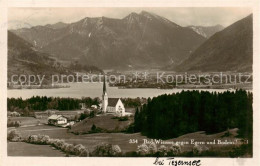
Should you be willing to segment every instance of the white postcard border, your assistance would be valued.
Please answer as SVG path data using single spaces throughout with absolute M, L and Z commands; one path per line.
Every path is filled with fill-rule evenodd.
M 254 47 L 253 78 L 253 91 L 254 101 L 253 105 L 254 117 L 254 129 L 253 158 L 241 159 L 243 158 L 177 158 L 188 160 L 198 159 L 202 162 L 201 166 L 211 165 L 225 165 L 229 166 L 232 165 L 251 166 L 260 165 L 259 156 L 260 158 L 260 143 L 259 145 L 260 137 L 259 131 L 260 121 L 260 115 L 259 111 L 260 103 L 260 71 L 259 42 L 260 38 L 259 34 L 260 26 L 260 8 L 258 0 L 179 0 L 175 1 L 163 0 L 159 1 L 131 0 L 112 0 L 108 1 L 104 0 L 93 0 L 89 1 L 77 0 L 41 0 L 37 1 L 33 0 L 9 0 L 8 2 L 5 0 L 0 0 L 1 5 L 0 18 L 0 49 L 1 57 L 0 66 L 1 70 L 0 77 L 0 92 L 1 96 L 0 105 L 1 111 L 0 115 L 1 121 L 1 141 L 0 165 L 7 166 L 16 166 L 20 165 L 27 166 L 54 166 L 61 165 L 65 166 L 86 165 L 94 165 L 98 166 L 103 165 L 137 165 L 147 166 L 153 165 L 155 158 L 102 158 L 90 157 L 90 158 L 68 157 L 7 157 L 7 143 L 6 136 L 7 130 L 6 126 L 7 118 L 6 106 L 7 104 L 6 100 L 7 96 L 7 23 L 7 13 L 8 7 L 252 7 L 254 12 L 253 13 L 254 42 L 253 49 Z

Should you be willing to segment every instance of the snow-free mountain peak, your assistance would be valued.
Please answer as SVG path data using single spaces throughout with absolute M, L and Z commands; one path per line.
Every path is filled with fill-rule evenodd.
M 189 56 L 190 52 L 195 50 L 201 43 L 205 41 L 205 38 L 188 28 L 182 27 L 163 17 L 147 12 L 143 11 L 138 14 L 136 13 L 131 13 L 127 16 L 125 18 L 119 19 L 104 17 L 99 17 L 91 18 L 87 17 L 76 22 L 68 24 L 66 27 L 58 29 L 46 28 L 38 28 L 37 30 L 27 29 L 25 31 L 17 30 L 13 32 L 25 40 L 32 44 L 37 43 L 36 47 L 42 51 L 47 53 L 55 57 L 66 60 L 73 60 L 77 59 L 80 63 L 84 64 L 97 66 L 103 68 L 126 68 L 130 65 L 134 68 L 159 68 L 169 64 L 176 65 Z

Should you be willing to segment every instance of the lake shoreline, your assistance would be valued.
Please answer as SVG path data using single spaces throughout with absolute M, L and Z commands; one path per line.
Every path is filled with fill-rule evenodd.
M 89 97 L 94 98 L 98 97 L 100 98 L 102 94 L 102 83 L 91 84 L 79 83 L 72 83 L 68 84 L 60 84 L 61 88 L 42 89 L 8 89 L 7 92 L 7 97 L 10 98 L 20 98 L 20 97 L 24 99 L 30 98 L 34 96 L 61 97 L 80 98 L 85 97 Z M 236 89 L 218 89 L 200 88 L 202 87 L 194 88 L 187 88 L 189 87 L 183 88 L 185 87 L 179 88 L 181 87 L 170 89 L 147 88 L 121 88 L 109 86 L 107 86 L 107 92 L 109 97 L 116 98 L 138 98 L 136 97 L 145 98 L 150 98 L 158 96 L 164 94 L 169 94 L 181 92 L 183 90 L 187 91 L 188 90 L 196 90 L 200 91 L 202 90 L 212 92 L 223 92 L 228 90 L 233 91 Z M 63 88 L 61 87 L 67 86 L 67 88 Z M 248 90 L 251 91 L 253 90 Z

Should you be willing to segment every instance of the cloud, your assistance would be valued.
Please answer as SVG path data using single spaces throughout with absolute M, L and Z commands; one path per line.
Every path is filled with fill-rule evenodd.
M 8 27 L 11 28 L 24 27 L 40 25 L 52 24 L 60 21 L 62 22 L 69 23 L 78 21 L 83 18 L 88 17 L 100 17 L 102 16 L 114 18 L 122 18 L 133 12 L 139 13 L 143 10 L 157 14 L 166 18 L 182 26 L 193 25 L 200 25 L 207 26 L 219 24 L 227 26 L 240 19 L 252 13 L 252 8 L 219 8 L 221 7 L 211 8 L 206 7 L 204 8 L 160 8 L 123 8 L 117 7 L 119 8 L 8 8 Z

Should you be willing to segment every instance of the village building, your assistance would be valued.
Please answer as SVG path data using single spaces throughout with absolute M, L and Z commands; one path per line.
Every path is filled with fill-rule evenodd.
M 67 118 L 61 115 L 50 115 L 52 116 L 48 117 L 48 124 L 53 125 L 62 125 L 67 124 Z
M 91 105 L 91 108 L 94 109 L 98 109 L 98 106 L 96 105 Z
M 84 103 L 80 103 L 80 108 L 81 110 L 85 110 L 86 108 L 86 104 Z
M 12 112 L 8 111 L 7 113 L 8 117 L 20 117 L 21 116 L 20 113 L 19 113 L 15 111 Z
M 124 105 L 121 100 L 120 98 L 108 98 L 108 95 L 106 89 L 106 82 L 104 77 L 103 87 L 102 102 L 102 111 L 103 113 L 107 113 L 114 114 L 118 116 L 125 116 L 125 109 Z

